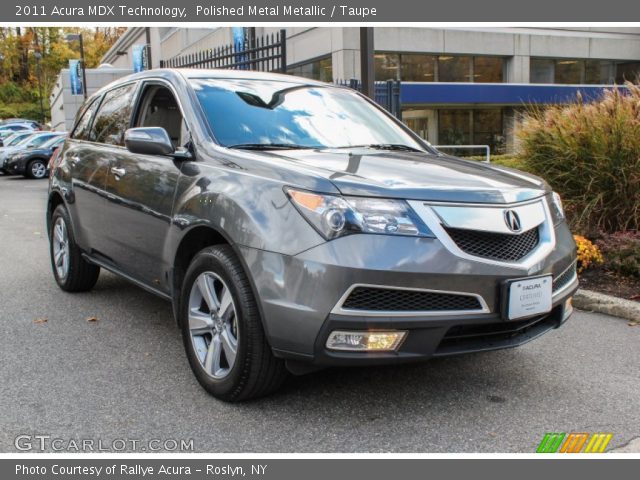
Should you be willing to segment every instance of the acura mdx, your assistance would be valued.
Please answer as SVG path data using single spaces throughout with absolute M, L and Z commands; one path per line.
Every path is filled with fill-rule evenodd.
M 571 297 L 577 288 L 575 244 L 565 219 L 561 200 L 542 179 L 521 172 L 442 154 L 375 103 L 350 89 L 276 73 L 195 70 L 152 70 L 117 80 L 90 97 L 78 114 L 74 128 L 51 167 L 47 218 L 54 279 L 63 290 L 77 292 L 92 289 L 102 267 L 171 302 L 191 367 L 202 387 L 221 400 L 237 401 L 267 394 L 278 388 L 289 372 L 300 374 L 328 366 L 392 364 L 518 346 L 564 323 L 572 312 Z

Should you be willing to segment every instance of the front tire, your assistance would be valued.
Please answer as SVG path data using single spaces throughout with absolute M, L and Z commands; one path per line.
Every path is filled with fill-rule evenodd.
M 41 179 L 47 177 L 47 166 L 43 160 L 39 159 L 35 159 L 28 164 L 25 173 L 28 178 L 37 179 Z
M 247 277 L 237 257 L 229 246 L 207 247 L 195 256 L 186 273 L 180 299 L 180 322 L 184 345 L 191 368 L 202 387 L 215 397 L 225 401 L 234 402 L 267 395 L 280 387 L 287 375 L 283 361 L 274 357 L 265 335 L 259 311 Z
M 68 212 L 63 205 L 59 205 L 54 211 L 50 224 L 52 229 L 49 233 L 51 261 L 54 277 L 61 289 L 70 292 L 91 291 L 99 278 L 100 268 L 84 260 L 80 249 L 76 244 Z

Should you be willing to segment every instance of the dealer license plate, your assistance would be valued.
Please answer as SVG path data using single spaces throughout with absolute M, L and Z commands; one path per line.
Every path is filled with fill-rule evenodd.
M 513 320 L 550 312 L 552 307 L 552 275 L 545 276 L 513 280 L 508 283 L 508 295 L 507 316 L 509 320 Z

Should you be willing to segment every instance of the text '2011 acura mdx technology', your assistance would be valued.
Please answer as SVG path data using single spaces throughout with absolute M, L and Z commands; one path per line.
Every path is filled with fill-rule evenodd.
M 94 286 L 103 267 L 172 302 L 192 370 L 203 387 L 216 397 L 233 402 L 266 394 L 280 387 L 288 372 L 303 373 L 326 366 L 391 364 L 520 345 L 562 324 L 572 312 L 571 297 L 577 287 L 575 244 L 565 221 L 560 199 L 543 180 L 517 171 L 452 157 L 440 153 L 371 101 L 352 90 L 289 76 L 240 71 L 152 70 L 121 79 L 91 96 L 79 113 L 73 131 L 51 167 L 47 216 L 53 272 L 58 285 L 66 291 L 87 291 Z

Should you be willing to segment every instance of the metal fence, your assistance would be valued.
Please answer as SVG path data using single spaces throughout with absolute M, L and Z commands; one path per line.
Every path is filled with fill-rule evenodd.
M 283 29 L 278 32 L 263 36 L 206 50 L 178 56 L 160 61 L 160 68 L 198 68 L 207 69 L 211 68 L 226 69 L 248 70 L 286 73 L 286 31 Z
M 397 80 L 389 80 L 385 81 L 375 82 L 375 96 L 374 100 L 393 115 L 400 120 L 402 120 L 402 112 L 400 98 L 401 83 Z M 358 91 L 362 92 L 362 83 L 358 80 L 352 79 L 350 80 L 339 80 L 334 83 L 342 86 L 346 86 Z

